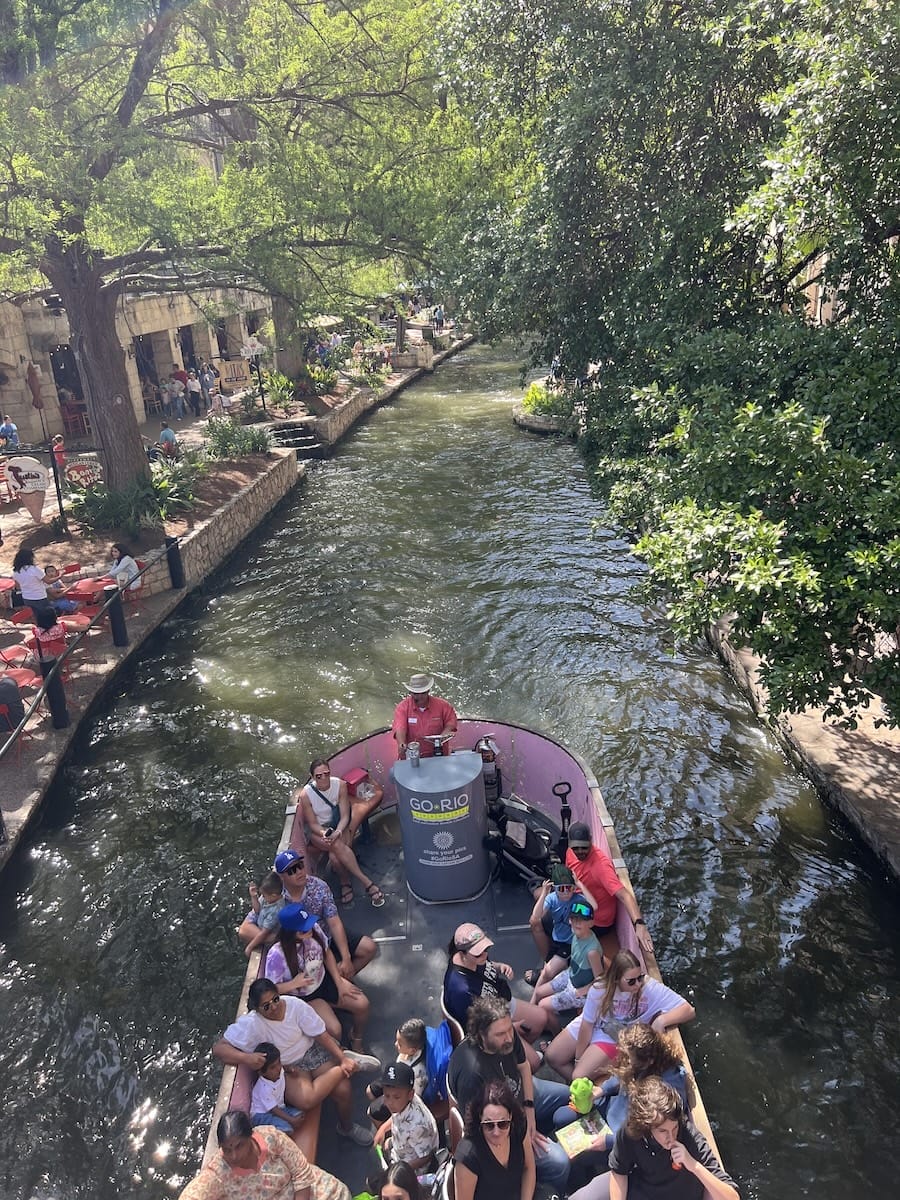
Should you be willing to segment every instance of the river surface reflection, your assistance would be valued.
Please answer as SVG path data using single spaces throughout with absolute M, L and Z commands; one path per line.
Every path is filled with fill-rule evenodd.
M 407 673 L 427 667 L 459 709 L 533 724 L 561 737 L 595 767 L 670 983 L 691 997 L 700 1015 L 685 1037 L 726 1161 L 751 1197 L 881 1195 L 895 1192 L 899 969 L 897 889 L 792 770 L 717 665 L 703 650 L 673 653 L 664 621 L 633 593 L 642 573 L 621 537 L 603 525 L 575 450 L 516 432 L 509 419 L 510 401 L 521 391 L 515 362 L 479 347 L 457 358 L 360 427 L 332 461 L 321 464 L 243 553 L 165 626 L 92 722 L 28 846 L 0 881 L 0 948 L 2 952 L 0 1194 L 12 1197 L 172 1196 L 197 1162 L 217 1081 L 207 1049 L 232 1013 L 243 965 L 232 931 L 244 909 L 245 883 L 269 862 L 287 793 L 312 755 L 386 722 Z

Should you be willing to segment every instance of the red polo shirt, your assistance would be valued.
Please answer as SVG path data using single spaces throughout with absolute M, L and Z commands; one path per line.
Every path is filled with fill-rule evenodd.
M 617 907 L 616 894 L 624 888 L 609 857 L 593 846 L 584 860 L 580 860 L 571 849 L 567 850 L 565 864 L 573 873 L 578 881 L 583 881 L 597 903 L 593 925 L 601 927 L 613 925 L 616 921 Z
M 439 697 L 430 694 L 425 708 L 419 708 L 412 695 L 409 695 L 396 706 L 392 726 L 392 731 L 400 744 L 406 744 L 414 740 L 420 743 L 420 757 L 428 757 L 434 754 L 433 744 L 421 740 L 428 736 L 436 736 L 448 727 L 457 729 L 457 714 L 451 705 Z

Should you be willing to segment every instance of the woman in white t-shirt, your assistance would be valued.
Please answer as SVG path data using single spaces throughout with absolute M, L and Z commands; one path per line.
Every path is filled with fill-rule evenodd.
M 582 1014 L 571 1022 L 553 1041 L 547 1051 L 546 1060 L 564 1079 L 571 1080 L 574 1076 L 598 1079 L 610 1074 L 617 1051 L 617 1040 L 620 1030 L 635 1023 L 648 1024 L 658 1033 L 691 1020 L 695 1017 L 695 1008 L 680 995 L 645 973 L 637 957 L 630 950 L 620 950 L 614 957 L 606 975 L 597 980 L 588 992 Z
M 364 1146 L 372 1146 L 373 1135 L 352 1120 L 353 1098 L 349 1079 L 361 1068 L 376 1068 L 381 1065 L 373 1057 L 343 1050 L 327 1031 L 321 1017 L 308 1004 L 297 998 L 280 996 L 271 979 L 261 978 L 251 984 L 248 995 L 248 1012 L 227 1027 L 221 1039 L 213 1045 L 213 1054 L 226 1065 L 245 1066 L 259 1072 L 265 1061 L 265 1055 L 254 1051 L 259 1042 L 270 1042 L 276 1046 L 286 1067 L 297 1068 L 287 1072 L 285 1095 L 288 1103 L 308 1113 L 330 1095 L 339 1116 L 338 1134 Z
M 13 577 L 20 590 L 24 605 L 31 608 L 36 614 L 42 610 L 54 611 L 47 592 L 44 569 L 35 565 L 33 549 L 21 548 L 13 559 Z

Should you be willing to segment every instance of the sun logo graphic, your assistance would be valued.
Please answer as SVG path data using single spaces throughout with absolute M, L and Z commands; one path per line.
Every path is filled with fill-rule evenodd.
M 432 840 L 434 845 L 437 850 L 448 850 L 454 845 L 454 836 L 449 832 L 443 831 L 435 834 Z

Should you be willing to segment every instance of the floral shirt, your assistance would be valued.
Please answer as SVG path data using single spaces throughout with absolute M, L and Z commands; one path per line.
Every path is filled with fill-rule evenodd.
M 259 1150 L 259 1159 L 256 1170 L 230 1169 L 219 1151 L 182 1192 L 179 1200 L 294 1200 L 295 1193 L 309 1187 L 312 1200 L 351 1200 L 348 1188 L 338 1180 L 310 1163 L 292 1140 L 272 1126 L 259 1126 L 254 1129 L 252 1136 Z

